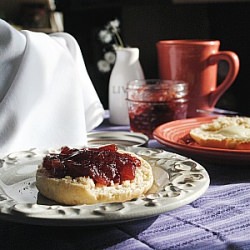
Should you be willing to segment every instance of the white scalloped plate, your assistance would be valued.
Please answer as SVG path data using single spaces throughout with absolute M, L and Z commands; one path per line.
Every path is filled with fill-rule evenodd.
M 175 209 L 192 202 L 201 196 L 207 190 L 210 180 L 207 171 L 198 163 L 186 157 L 158 149 L 151 149 L 139 147 L 124 147 L 123 149 L 133 152 L 141 156 L 149 162 L 153 169 L 155 180 L 153 187 L 148 194 L 140 198 L 122 203 L 105 203 L 93 205 L 65 206 L 55 203 L 45 198 L 39 194 L 35 184 L 35 174 L 38 166 L 45 154 L 51 152 L 51 150 L 44 150 L 44 151 L 33 149 L 14 153 L 0 157 L 0 218 L 12 221 L 30 224 L 44 225 L 77 226 L 86 226 L 110 224 L 118 223 L 133 220 L 137 220 L 158 215 L 158 214 Z

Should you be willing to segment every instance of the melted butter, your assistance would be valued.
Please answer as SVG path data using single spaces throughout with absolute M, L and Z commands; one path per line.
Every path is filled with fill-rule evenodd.
M 250 128 L 246 128 L 242 126 L 231 126 L 229 127 L 228 127 L 221 129 L 215 133 L 217 133 L 220 134 L 226 137 L 232 137 L 243 138 L 247 139 L 245 138 L 250 138 Z

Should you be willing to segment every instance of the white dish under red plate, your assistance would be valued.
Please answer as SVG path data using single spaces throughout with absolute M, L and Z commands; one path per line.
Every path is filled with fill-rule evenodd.
M 174 149 L 179 153 L 181 153 L 196 160 L 211 163 L 225 164 L 232 165 L 243 165 L 250 164 L 250 150 L 244 150 L 224 149 L 207 147 L 201 146 L 193 141 L 189 136 L 189 133 L 191 129 L 198 127 L 202 124 L 211 122 L 212 120 L 218 118 L 215 116 L 210 117 L 206 117 L 192 118 L 174 121 L 163 124 L 156 128 L 153 135 L 156 140 L 164 145 Z
M 207 171 L 198 163 L 186 157 L 158 149 L 152 149 L 140 147 L 124 147 L 125 150 L 136 153 L 148 161 L 151 165 L 153 169 L 154 179 L 154 184 L 150 191 L 150 193 L 137 199 L 121 203 L 102 203 L 94 205 L 64 206 L 51 201 L 40 195 L 36 187 L 35 180 L 35 176 L 38 165 L 41 164 L 42 159 L 50 150 L 43 151 L 34 149 L 14 153 L 0 157 L 0 219 L 4 219 L 16 222 L 43 225 L 70 226 L 87 226 L 111 224 L 123 222 L 131 220 L 137 220 L 149 217 L 156 216 L 161 213 L 178 208 L 195 200 L 201 196 L 208 188 L 210 180 Z

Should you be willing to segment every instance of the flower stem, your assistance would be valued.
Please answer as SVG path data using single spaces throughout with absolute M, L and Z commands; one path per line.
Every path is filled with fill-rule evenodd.
M 124 47 L 124 44 L 118 32 L 115 32 L 116 40 L 118 41 L 118 45 L 122 47 Z

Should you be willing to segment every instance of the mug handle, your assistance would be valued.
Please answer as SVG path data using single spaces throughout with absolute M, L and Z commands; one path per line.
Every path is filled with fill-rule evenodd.
M 215 90 L 211 92 L 209 96 L 208 101 L 210 107 L 214 107 L 219 99 L 226 90 L 231 86 L 238 74 L 240 65 L 239 60 L 237 54 L 231 51 L 221 51 L 217 53 L 210 56 L 208 60 L 209 65 L 219 64 L 219 61 L 223 60 L 227 62 L 229 66 L 228 72 L 225 78 L 218 86 Z

